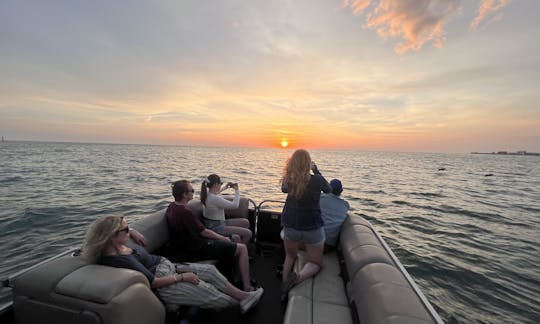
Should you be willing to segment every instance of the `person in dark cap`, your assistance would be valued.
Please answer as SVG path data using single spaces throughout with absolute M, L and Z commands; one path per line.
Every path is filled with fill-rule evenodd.
M 325 244 L 327 249 L 335 248 L 342 224 L 347 216 L 348 211 L 350 207 L 349 203 L 340 197 L 343 190 L 341 181 L 337 179 L 330 180 L 331 193 L 321 193 L 320 201 L 320 205 L 322 216 L 324 223 L 324 227 L 326 238 Z

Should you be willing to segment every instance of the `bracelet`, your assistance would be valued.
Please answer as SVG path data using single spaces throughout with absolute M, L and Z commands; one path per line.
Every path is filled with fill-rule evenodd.
M 181 275 L 181 281 L 183 281 L 183 273 L 179 274 Z
M 173 276 L 175 284 L 177 281 L 177 275 L 175 274 Z

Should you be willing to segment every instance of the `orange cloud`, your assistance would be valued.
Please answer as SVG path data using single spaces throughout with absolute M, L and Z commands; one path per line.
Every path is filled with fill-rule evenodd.
M 434 46 L 438 48 L 442 47 L 445 41 L 443 26 L 461 9 L 460 0 L 422 0 L 414 1 L 392 0 L 380 0 L 376 5 L 375 1 L 359 0 L 345 0 L 344 5 L 350 7 L 355 15 L 359 15 L 373 3 L 374 5 L 371 11 L 367 13 L 367 17 L 365 27 L 371 29 L 375 29 L 379 35 L 384 38 L 391 37 L 401 37 L 404 41 L 395 46 L 395 51 L 400 54 L 413 50 L 418 50 L 426 43 L 431 42 Z
M 478 10 L 478 14 L 472 22 L 471 24 L 471 28 L 476 29 L 483 20 L 487 17 L 500 10 L 504 7 L 510 3 L 510 0 L 483 0 Z
M 441 48 L 446 41 L 444 26 L 462 10 L 461 4 L 463 0 L 381 0 L 377 1 L 371 0 L 343 0 L 343 6 L 351 9 L 354 15 L 360 15 L 366 12 L 366 22 L 363 28 L 374 29 L 382 38 L 395 37 L 404 40 L 396 45 L 395 52 L 399 54 L 418 50 L 427 43 L 431 43 L 434 47 Z M 477 15 L 471 24 L 471 28 L 475 28 L 488 16 L 500 10 L 512 0 L 482 0 Z

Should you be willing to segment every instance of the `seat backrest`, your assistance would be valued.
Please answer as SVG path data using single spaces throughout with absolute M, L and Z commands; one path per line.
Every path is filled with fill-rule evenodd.
M 151 252 L 162 246 L 169 241 L 169 235 L 170 237 L 166 215 L 166 208 L 165 208 L 141 219 L 129 225 L 138 231 L 143 234 L 147 241 L 147 246 L 145 247 L 148 252 Z
M 249 200 L 244 197 L 240 197 L 239 207 L 234 209 L 225 209 L 225 216 L 228 220 L 228 218 L 248 218 L 249 210 L 248 211 L 249 205 Z M 194 199 L 188 202 L 187 207 L 192 210 L 197 217 L 201 220 L 203 219 L 203 206 L 200 200 Z M 232 197 L 225 196 L 223 197 L 229 200 L 232 200 Z

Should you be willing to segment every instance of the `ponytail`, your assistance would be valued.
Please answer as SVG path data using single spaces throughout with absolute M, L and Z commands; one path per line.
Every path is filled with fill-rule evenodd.
M 203 205 L 205 206 L 206 200 L 208 195 L 207 191 L 208 192 L 207 188 L 211 188 L 212 186 L 216 184 L 220 184 L 221 186 L 221 181 L 220 177 L 216 174 L 211 174 L 202 181 L 200 199 Z
M 206 206 L 205 204 L 207 197 L 207 183 L 208 185 L 207 179 L 206 179 L 202 181 L 200 195 L 200 199 L 203 205 Z

